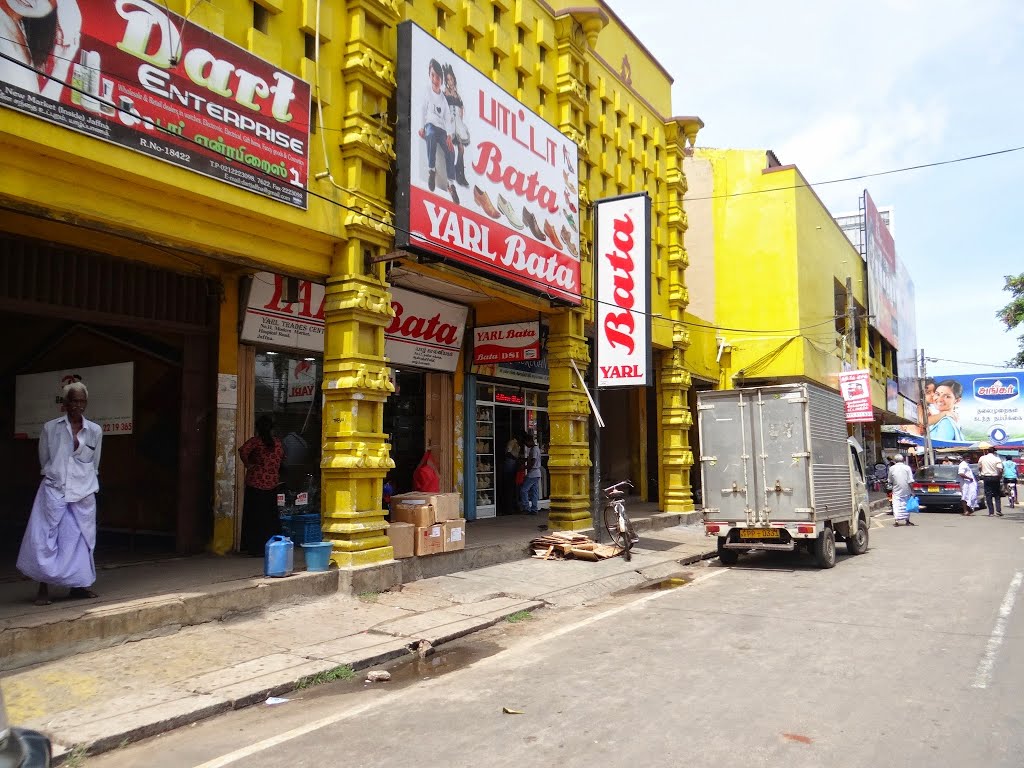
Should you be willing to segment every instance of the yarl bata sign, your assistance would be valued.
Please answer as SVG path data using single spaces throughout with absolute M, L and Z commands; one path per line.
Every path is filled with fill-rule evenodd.
M 305 208 L 310 107 L 310 85 L 166 9 L 166 3 L 143 0 L 50 0 L 46 2 L 14 2 L 4 20 L 21 6 L 53 8 L 48 14 L 29 23 L 0 24 L 5 30 L 0 61 L 0 104 L 93 137 L 98 138 L 297 207 Z
M 651 334 L 650 243 L 650 222 L 651 200 L 645 193 L 596 201 L 595 206 L 595 295 L 597 387 L 602 388 L 647 386 L 653 383 Z
M 534 361 L 540 359 L 540 322 L 527 322 L 480 327 L 473 330 L 474 344 L 473 365 L 481 365 L 525 361 Z
M 305 280 L 298 281 L 298 301 L 290 303 L 285 301 L 285 277 L 268 272 L 260 272 L 253 275 L 241 335 L 241 341 L 271 346 L 322 353 L 324 348 L 324 311 L 325 289 L 324 285 Z
M 856 370 L 839 373 L 839 388 L 845 404 L 846 421 L 850 423 L 861 422 L 874 422 L 874 416 L 872 406 L 870 372 L 866 370 Z
M 572 141 L 416 25 L 406 21 L 398 26 L 398 83 L 396 243 L 399 247 L 429 253 L 540 295 L 579 305 L 581 300 L 579 236 L 578 149 Z

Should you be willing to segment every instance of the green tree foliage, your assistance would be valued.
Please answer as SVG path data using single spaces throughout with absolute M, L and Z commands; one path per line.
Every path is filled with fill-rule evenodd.
M 1011 301 L 997 312 L 997 317 L 1006 325 L 1008 330 L 1012 330 L 1024 324 L 1024 272 L 1016 276 L 1009 275 L 1005 277 L 1005 283 L 1004 290 L 1010 293 L 1013 297 Z M 1015 357 L 1006 363 L 1011 366 L 1024 367 L 1024 334 L 1020 338 L 1020 349 Z

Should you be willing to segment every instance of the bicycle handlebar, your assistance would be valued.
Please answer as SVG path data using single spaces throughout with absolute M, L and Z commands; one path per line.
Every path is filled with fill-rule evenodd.
M 624 485 L 628 485 L 631 489 L 634 488 L 633 484 L 627 479 L 609 487 L 603 489 L 603 492 L 606 493 L 615 490 Z

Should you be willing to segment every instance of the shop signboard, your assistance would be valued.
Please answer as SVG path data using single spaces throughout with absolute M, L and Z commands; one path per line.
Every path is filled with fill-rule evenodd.
M 79 380 L 87 386 L 89 397 L 85 417 L 101 426 L 105 435 L 125 435 L 133 433 L 133 396 L 134 362 L 49 371 L 16 376 L 14 437 L 20 439 L 38 439 L 43 424 L 63 414 L 62 393 L 64 385 Z
M 457 368 L 469 308 L 409 291 L 392 288 L 392 307 L 395 314 L 385 332 L 385 354 L 392 367 L 414 366 L 438 371 L 453 372 Z
M 916 295 L 915 286 L 904 263 L 897 258 L 897 273 L 898 277 L 896 286 L 899 336 L 899 346 L 897 350 L 898 384 L 900 394 L 916 402 L 920 399 L 917 370 L 918 364 L 917 332 L 916 327 Z
M 398 26 L 398 70 L 396 144 L 398 174 L 396 202 L 396 246 L 430 254 L 542 296 L 577 305 L 581 303 L 578 176 L 578 149 L 575 143 L 415 24 L 406 21 Z
M 34 58 L 34 41 L 10 40 L 0 61 L 0 105 L 161 160 L 303 209 L 306 205 L 310 103 L 310 85 L 167 9 L 164 2 L 140 0 L 50 0 L 51 13 L 31 26 L 38 31 L 51 24 L 50 48 Z M 13 24 L 11 35 L 21 38 L 43 33 L 26 31 L 29 25 Z M 46 3 L 14 3 L 28 7 Z
M 540 322 L 525 322 L 479 327 L 475 328 L 473 332 L 474 338 L 473 365 L 478 365 L 538 360 L 540 356 Z
M 850 423 L 874 421 L 871 397 L 871 387 L 870 372 L 865 369 L 840 373 L 839 378 L 840 389 L 845 405 L 846 421 Z
M 595 315 L 597 388 L 610 388 L 648 386 L 653 383 L 651 332 L 650 239 L 651 201 L 646 192 L 596 201 L 595 206 Z
M 298 302 L 285 303 L 285 277 L 267 272 L 260 272 L 253 275 L 241 334 L 242 341 L 263 345 L 322 353 L 324 348 L 324 313 L 325 285 L 303 280 L 298 281 Z
M 287 390 L 286 398 L 288 403 L 309 403 L 319 396 L 320 383 L 319 372 L 314 359 L 289 359 L 286 384 Z
M 900 335 L 898 331 L 897 282 L 899 274 L 894 239 L 866 189 L 864 195 L 865 244 L 868 276 L 868 297 L 869 323 L 896 349 L 900 349 Z

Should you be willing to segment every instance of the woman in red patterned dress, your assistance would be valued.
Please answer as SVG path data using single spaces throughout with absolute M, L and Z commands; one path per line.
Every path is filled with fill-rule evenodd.
M 283 444 L 273 434 L 273 418 L 268 414 L 263 414 L 256 421 L 256 435 L 245 442 L 239 449 L 239 455 L 245 467 L 245 488 L 241 544 L 240 550 L 254 556 L 264 556 L 266 540 L 279 532 L 279 521 L 277 505 L 277 488 L 280 483 L 280 468 L 284 455 Z

